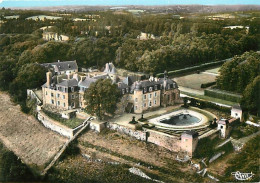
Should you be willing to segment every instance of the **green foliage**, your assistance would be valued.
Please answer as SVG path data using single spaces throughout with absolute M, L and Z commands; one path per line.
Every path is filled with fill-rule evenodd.
M 27 181 L 35 181 L 34 175 L 32 174 L 27 166 L 21 162 L 21 160 L 12 152 L 8 150 L 1 144 L 0 145 L 0 181 L 6 182 Z
M 26 90 L 29 89 L 33 89 L 38 87 L 44 84 L 46 76 L 46 69 L 43 67 L 37 64 L 27 64 L 20 68 L 16 78 L 12 82 L 9 86 L 9 91 L 14 97 L 14 101 L 19 102 L 25 102 L 25 100 L 27 96 Z
M 74 128 L 78 126 L 84 122 L 84 120 L 82 119 L 75 118 L 75 117 L 70 119 L 66 119 L 62 118 L 61 114 L 55 113 L 47 110 L 43 108 L 42 109 L 42 110 L 46 115 L 55 120 L 63 124 L 68 127 L 73 129 Z
M 205 83 L 201 84 L 201 88 L 206 88 L 212 86 L 216 84 L 216 82 L 207 82 L 209 83 Z
M 117 85 L 111 83 L 111 80 L 107 79 L 99 79 L 99 80 L 91 84 L 89 88 L 85 91 L 84 98 L 86 101 L 87 105 L 86 110 L 89 114 L 94 115 L 94 114 L 98 117 L 102 119 L 106 114 L 114 114 L 115 110 L 116 110 L 117 104 L 120 100 L 121 94 L 120 90 L 118 90 Z
M 220 139 L 218 137 L 211 139 L 208 137 L 200 139 L 197 146 L 195 152 L 195 156 L 193 157 L 200 158 L 204 158 L 208 157 L 209 158 L 213 156 L 215 153 L 216 155 L 217 149 L 216 151 L 215 147 L 220 141 Z
M 255 174 L 251 180 L 248 181 L 253 182 L 258 182 L 260 174 L 259 169 L 259 157 L 260 145 L 259 140 L 260 142 L 260 136 L 258 135 L 246 143 L 240 153 L 237 154 L 232 158 L 228 161 L 229 166 L 226 168 L 225 172 L 225 176 L 223 181 L 227 182 L 231 182 L 235 181 L 235 179 L 233 175 L 230 174 L 233 172 L 239 171 L 242 173 L 251 173 L 251 172 Z
M 248 136 L 259 131 L 258 127 L 253 127 L 255 126 L 248 125 L 244 123 L 240 123 L 239 125 L 234 126 L 234 127 L 231 132 L 231 136 L 236 139 L 237 139 Z
M 245 110 L 249 111 L 254 114 L 258 114 L 259 117 L 260 115 L 260 107 L 259 103 L 260 99 L 260 75 L 259 75 L 249 84 L 248 84 L 243 93 L 243 97 L 241 103 L 241 105 Z
M 220 75 L 217 79 L 217 84 L 218 88 L 229 91 L 237 92 L 238 93 L 242 93 L 249 83 L 252 83 L 255 78 L 259 75 L 260 63 L 260 56 L 258 53 L 254 52 L 247 52 L 240 56 L 235 56 L 231 61 L 227 62 L 221 67 L 220 71 Z
M 234 102 L 240 102 L 241 98 L 241 96 L 237 94 L 236 94 L 226 91 L 215 89 L 206 89 L 205 91 L 204 89 L 205 96 L 207 96 L 221 99 Z

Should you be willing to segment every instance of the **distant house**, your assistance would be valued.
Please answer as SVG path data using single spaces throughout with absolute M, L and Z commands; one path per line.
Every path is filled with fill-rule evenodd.
M 87 21 L 87 19 L 77 18 L 76 18 L 72 20 L 75 22 L 82 21 Z
M 152 34 L 141 32 L 141 34 L 137 36 L 137 39 L 142 40 L 155 39 L 157 38 Z
M 49 41 L 53 41 L 51 40 L 56 41 L 68 41 L 69 39 L 69 37 L 65 35 L 61 35 L 57 33 L 53 32 L 43 32 L 42 36 L 44 40 Z

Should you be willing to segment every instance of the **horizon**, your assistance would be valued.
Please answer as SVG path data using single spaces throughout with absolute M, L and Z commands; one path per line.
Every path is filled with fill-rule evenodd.
M 66 1 L 60 0 L 0 0 L 0 7 L 11 8 L 42 7 L 65 6 L 81 6 L 79 5 L 88 6 L 129 6 L 134 5 L 139 6 L 143 5 L 144 6 L 161 6 L 188 5 L 208 5 L 212 6 L 217 5 L 260 5 L 260 1 L 252 0 L 235 0 L 231 1 L 221 0 L 211 0 L 213 1 L 207 0 L 155 0 L 151 2 L 152 1 L 142 0 L 88 0 L 64 0 Z

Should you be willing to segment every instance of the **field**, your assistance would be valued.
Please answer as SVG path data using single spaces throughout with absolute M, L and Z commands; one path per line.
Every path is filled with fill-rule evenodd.
M 80 136 L 78 140 L 78 145 L 80 148 L 80 154 L 73 156 L 68 156 L 57 164 L 49 174 L 50 179 L 52 176 L 56 182 L 94 182 L 103 182 L 116 183 L 120 182 L 124 183 L 141 182 L 153 182 L 129 173 L 128 168 L 135 167 L 141 169 L 146 174 L 153 179 L 159 180 L 165 182 L 202 182 L 202 179 L 187 165 L 175 161 L 176 154 L 156 145 L 136 140 L 126 135 L 110 130 L 105 130 L 98 134 L 92 131 L 88 131 Z M 90 157 L 91 158 L 84 158 L 83 155 Z
M 19 106 L 14 104 L 10 101 L 10 97 L 5 93 L 0 93 L 1 108 L 0 109 L 0 139 L 5 146 L 10 150 L 14 152 L 23 162 L 30 166 L 36 166 L 38 170 L 42 170 L 46 165 L 59 150 L 63 146 L 67 139 L 53 132 L 46 128 L 42 125 L 32 116 L 27 115 L 21 112 Z
M 205 83 L 214 82 L 216 80 L 216 76 L 214 75 L 202 73 L 198 74 L 192 74 L 180 77 L 173 78 L 178 84 L 180 86 L 193 89 L 200 90 L 204 90 L 201 88 L 201 84 Z

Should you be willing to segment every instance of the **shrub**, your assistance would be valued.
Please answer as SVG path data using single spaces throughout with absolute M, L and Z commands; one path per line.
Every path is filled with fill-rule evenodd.
M 209 83 L 205 83 L 201 84 L 201 88 L 206 88 L 212 86 L 216 84 L 216 82 L 207 82 Z
M 240 102 L 242 96 L 240 95 L 229 92 L 223 90 L 213 89 L 207 89 L 203 92 L 205 92 L 205 96 L 214 97 L 212 98 L 217 98 L 229 101 L 236 102 Z

